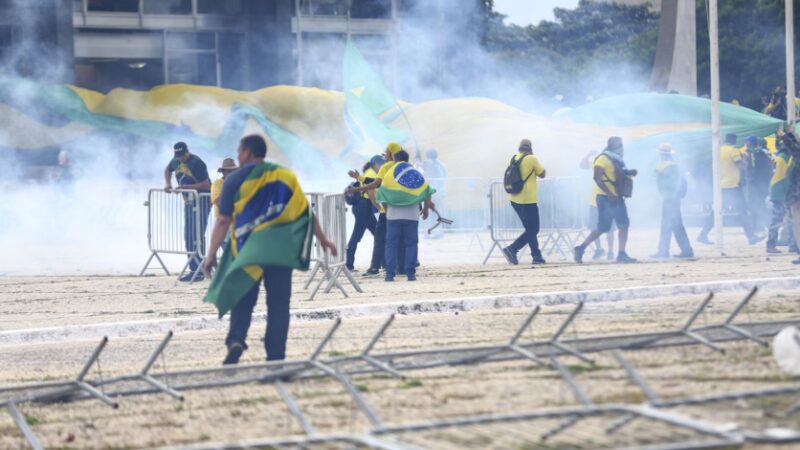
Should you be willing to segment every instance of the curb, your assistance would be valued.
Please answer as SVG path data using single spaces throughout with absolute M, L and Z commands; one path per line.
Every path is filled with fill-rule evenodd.
M 601 290 L 569 291 L 528 294 L 511 294 L 453 299 L 412 301 L 372 304 L 352 305 L 313 309 L 297 309 L 292 311 L 292 321 L 314 321 L 366 317 L 387 316 L 391 314 L 405 315 L 515 308 L 529 308 L 535 305 L 558 305 L 579 303 L 598 303 L 686 295 L 705 294 L 712 292 L 750 291 L 755 286 L 761 290 L 780 289 L 800 289 L 800 277 L 782 277 L 776 278 L 717 281 L 685 284 L 659 285 Z M 9 345 L 69 341 L 74 340 L 98 339 L 104 336 L 111 338 L 124 338 L 165 334 L 171 330 L 175 332 L 208 331 L 223 331 L 228 329 L 228 320 L 209 315 L 182 319 L 165 319 L 145 321 L 118 322 L 20 330 L 0 332 L 0 346 Z M 265 323 L 265 315 L 254 315 L 254 323 Z

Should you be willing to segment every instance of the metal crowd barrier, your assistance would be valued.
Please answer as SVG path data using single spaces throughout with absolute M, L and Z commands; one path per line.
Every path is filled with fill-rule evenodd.
M 573 177 L 538 180 L 540 224 L 539 240 L 542 253 L 546 255 L 558 254 L 563 258 L 567 257 L 576 243 L 585 236 L 584 215 L 588 207 L 584 207 L 585 199 L 578 178 Z M 492 181 L 489 187 L 489 227 L 492 245 L 482 263 L 486 264 L 496 248 L 501 248 L 518 238 L 524 231 L 521 221 L 512 207 L 502 181 Z
M 334 257 L 324 250 L 315 239 L 313 260 L 314 266 L 303 288 L 308 289 L 316 280 L 316 284 L 311 293 L 310 300 L 314 299 L 324 284 L 324 292 L 328 293 L 335 287 L 341 291 L 344 296 L 348 298 L 348 293 L 339 281 L 339 277 L 344 275 L 352 286 L 358 292 L 363 292 L 359 284 L 353 275 L 346 267 L 347 229 L 347 206 L 345 201 L 344 194 L 334 194 L 308 193 L 310 207 L 318 219 L 323 232 L 336 246 L 338 250 L 338 255 Z
M 187 261 L 178 275 L 180 279 L 193 262 L 201 266 L 206 246 L 206 230 L 204 226 L 210 212 L 206 201 L 201 197 L 209 194 L 200 194 L 195 190 L 176 189 L 169 192 L 162 189 L 150 189 L 148 193 L 148 200 L 144 203 L 148 210 L 148 246 L 151 253 L 140 273 L 142 277 L 155 257 L 167 275 L 171 275 L 160 255 L 167 254 L 187 255 Z M 198 270 L 192 274 L 192 282 L 202 273 Z
M 482 202 L 476 202 L 475 199 L 485 197 L 487 190 L 487 180 L 479 178 L 455 177 L 453 178 L 432 178 L 427 180 L 436 191 L 433 200 L 441 216 L 453 220 L 454 224 L 441 227 L 442 231 L 477 232 L 486 230 L 488 211 L 486 204 Z M 422 232 L 435 224 L 436 220 L 430 218 L 419 227 Z

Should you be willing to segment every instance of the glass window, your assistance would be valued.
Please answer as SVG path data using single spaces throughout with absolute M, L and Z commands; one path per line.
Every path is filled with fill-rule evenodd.
M 170 49 L 182 49 L 205 50 L 213 50 L 216 46 L 214 32 L 169 32 L 167 35 L 167 47 Z
M 198 0 L 198 14 L 239 15 L 243 12 L 242 0 Z
M 217 84 L 217 71 L 216 58 L 213 53 L 202 53 L 200 54 L 177 54 L 169 57 L 168 66 L 168 83 L 182 83 L 213 86 Z
M 347 16 L 347 0 L 301 0 L 301 4 L 300 7 L 302 14 L 309 15 L 326 15 Z
M 351 17 L 356 18 L 391 18 L 391 0 L 352 0 L 351 11 Z
M 192 14 L 192 0 L 144 0 L 143 5 L 145 15 L 146 14 Z
M 139 0 L 87 0 L 87 7 L 88 11 L 115 12 L 138 12 Z

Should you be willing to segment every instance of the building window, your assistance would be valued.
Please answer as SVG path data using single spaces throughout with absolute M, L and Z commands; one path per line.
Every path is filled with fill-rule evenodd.
M 303 15 L 322 16 L 346 16 L 348 11 L 348 0 L 301 0 L 300 5 L 300 10 Z
M 197 6 L 199 14 L 209 14 L 233 16 L 242 14 L 243 9 L 242 0 L 198 0 Z
M 144 0 L 143 5 L 145 15 L 146 14 L 192 14 L 192 0 Z
M 139 0 L 87 0 L 87 7 L 88 11 L 109 12 L 131 12 L 136 13 L 138 12 Z
M 356 18 L 365 18 L 374 19 L 379 18 L 384 19 L 391 18 L 392 6 L 392 0 L 352 0 L 351 11 L 351 17 Z

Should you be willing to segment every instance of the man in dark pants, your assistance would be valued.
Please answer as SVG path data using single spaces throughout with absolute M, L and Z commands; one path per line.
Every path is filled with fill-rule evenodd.
M 681 258 L 690 258 L 694 256 L 682 219 L 681 210 L 681 199 L 685 194 L 686 184 L 674 159 L 674 152 L 670 144 L 666 143 L 659 147 L 660 162 L 656 168 L 658 190 L 662 197 L 662 206 L 661 229 L 657 253 L 651 257 L 658 258 L 669 258 L 670 243 L 673 233 L 682 253 L 675 256 Z
M 219 204 L 220 214 L 213 231 L 209 251 L 202 268 L 207 274 L 216 266 L 216 254 L 231 226 L 242 186 L 252 171 L 263 165 L 267 150 L 267 145 L 263 138 L 257 135 L 250 135 L 242 139 L 237 151 L 241 169 L 226 178 Z M 265 265 L 261 267 L 263 274 L 263 279 L 267 294 L 267 326 L 265 340 L 267 360 L 284 360 L 290 319 L 290 305 L 292 274 L 293 268 L 274 265 Z M 235 304 L 231 312 L 229 333 L 225 341 L 229 350 L 223 364 L 236 364 L 247 346 L 246 337 L 251 323 L 252 313 L 258 298 L 259 284 L 255 284 L 253 288 Z M 322 248 L 336 257 L 337 249 L 321 231 L 317 218 L 314 218 L 314 233 Z M 275 198 L 268 195 L 263 199 L 254 195 L 250 201 L 271 201 Z M 250 245 L 248 240 L 242 245 Z
M 180 278 L 180 281 L 198 281 L 204 278 L 202 272 L 196 273 L 201 259 L 205 252 L 205 234 L 211 207 L 210 196 L 200 196 L 196 206 L 193 197 L 186 195 L 184 210 L 184 231 L 185 247 L 188 252 L 198 251 L 197 242 L 200 246 L 200 256 L 189 255 L 189 273 Z M 180 189 L 196 190 L 198 194 L 210 192 L 211 184 L 206 165 L 200 158 L 190 152 L 186 143 L 178 141 L 174 146 L 174 157 L 165 169 L 164 173 L 165 181 L 165 191 L 170 192 L 173 188 L 171 182 L 173 172 Z M 199 208 L 199 214 L 194 209 Z M 199 225 L 197 221 L 199 216 Z
M 777 248 L 778 244 L 779 230 L 787 223 L 788 211 L 786 203 L 786 195 L 789 187 L 788 172 L 790 156 L 782 139 L 779 139 L 777 143 L 777 151 L 774 161 L 774 172 L 770 182 L 770 192 L 769 197 L 772 204 L 772 219 L 769 227 L 768 238 L 766 245 L 766 253 L 782 253 Z M 788 231 L 790 249 L 796 245 L 792 230 L 791 221 L 789 221 Z
M 346 258 L 346 266 L 349 271 L 354 271 L 355 254 L 358 246 L 366 231 L 369 231 L 374 237 L 377 224 L 375 214 L 380 208 L 374 200 L 374 191 L 370 191 L 365 193 L 361 193 L 356 201 L 352 206 L 352 212 L 355 219 L 354 227 L 348 243 Z M 356 177 L 359 186 L 371 183 L 377 175 L 377 171 L 385 161 L 380 155 L 375 155 L 364 167 L 364 173 Z
M 525 181 L 521 191 L 509 196 L 512 207 L 520 219 L 525 231 L 510 245 L 502 250 L 509 264 L 519 265 L 517 254 L 526 244 L 530 248 L 533 265 L 545 263 L 538 245 L 538 233 L 540 229 L 540 220 L 538 206 L 538 191 L 537 178 L 545 178 L 547 172 L 533 153 L 531 140 L 523 139 L 518 148 L 518 153 L 514 156 L 512 163 L 519 162 L 520 173 Z

